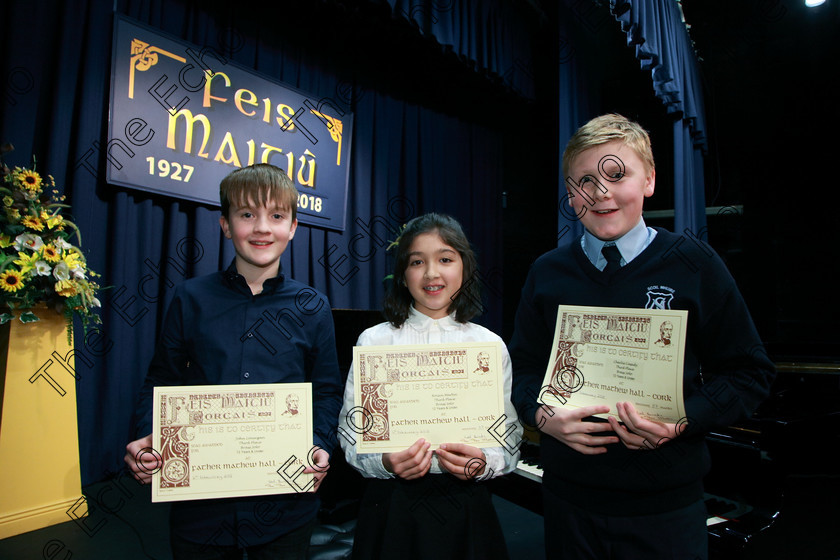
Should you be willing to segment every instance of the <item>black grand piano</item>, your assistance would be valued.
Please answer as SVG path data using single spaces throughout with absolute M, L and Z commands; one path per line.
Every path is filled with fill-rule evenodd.
M 780 355 L 776 362 L 778 373 L 769 397 L 750 419 L 707 437 L 712 459 L 712 468 L 705 480 L 710 558 L 714 560 L 790 559 L 833 560 L 840 558 L 840 464 L 837 451 L 840 447 L 840 358 L 835 362 L 799 362 Z M 542 515 L 538 435 L 527 431 L 520 463 L 515 474 L 492 481 L 493 489 L 499 496 Z

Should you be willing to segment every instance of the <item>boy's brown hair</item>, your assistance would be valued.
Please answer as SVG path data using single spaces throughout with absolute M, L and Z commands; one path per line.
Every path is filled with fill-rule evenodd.
M 636 152 L 639 157 L 645 165 L 645 170 L 648 174 L 655 169 L 654 160 L 649 135 L 639 124 L 619 114 L 605 114 L 592 119 L 578 129 L 568 142 L 563 155 L 563 177 L 569 177 L 569 171 L 572 161 L 582 152 L 590 148 L 615 140 L 619 140 Z
M 297 210 L 298 192 L 293 183 L 284 170 L 270 164 L 260 163 L 234 170 L 223 179 L 220 185 L 221 212 L 225 218 L 229 218 L 230 206 L 241 207 L 251 203 L 261 207 L 266 206 L 271 202 L 275 202 L 281 207 L 287 207 L 291 210 L 292 221 L 296 220 Z

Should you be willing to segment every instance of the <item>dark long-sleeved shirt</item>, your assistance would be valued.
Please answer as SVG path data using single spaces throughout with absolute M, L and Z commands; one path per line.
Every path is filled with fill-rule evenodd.
M 163 328 L 139 398 L 136 435 L 141 438 L 151 433 L 152 395 L 154 386 L 312 382 L 313 396 L 313 442 L 330 453 L 336 441 L 335 434 L 343 387 L 338 366 L 331 309 L 327 298 L 317 291 L 282 274 L 266 281 L 260 294 L 253 295 L 246 281 L 232 265 L 225 271 L 189 280 L 177 288 L 167 312 Z M 314 492 L 236 499 L 200 500 L 173 503 L 171 517 L 172 529 L 188 540 L 199 543 L 246 546 L 268 542 L 303 525 L 315 516 L 320 501 Z

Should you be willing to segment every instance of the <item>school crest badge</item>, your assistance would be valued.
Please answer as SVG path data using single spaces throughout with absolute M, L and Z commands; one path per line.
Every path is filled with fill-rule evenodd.
M 671 288 L 666 286 L 650 286 L 647 291 L 647 301 L 645 305 L 645 309 L 666 309 L 670 310 L 675 291 Z

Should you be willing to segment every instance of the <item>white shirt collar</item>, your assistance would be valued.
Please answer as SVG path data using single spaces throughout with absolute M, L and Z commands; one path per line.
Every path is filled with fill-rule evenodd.
M 630 262 L 646 248 L 650 241 L 649 239 L 650 233 L 643 219 L 641 217 L 639 222 L 629 231 L 617 240 L 611 242 L 615 244 L 622 256 L 622 265 Z M 585 229 L 581 242 L 583 250 L 588 258 L 600 271 L 606 266 L 606 260 L 600 252 L 606 242 L 597 238 Z
M 448 330 L 457 328 L 461 325 L 455 319 L 454 313 L 440 319 L 434 319 L 416 310 L 412 304 L 409 310 L 409 315 L 405 323 L 418 331 L 427 331 L 436 325 L 439 329 Z

